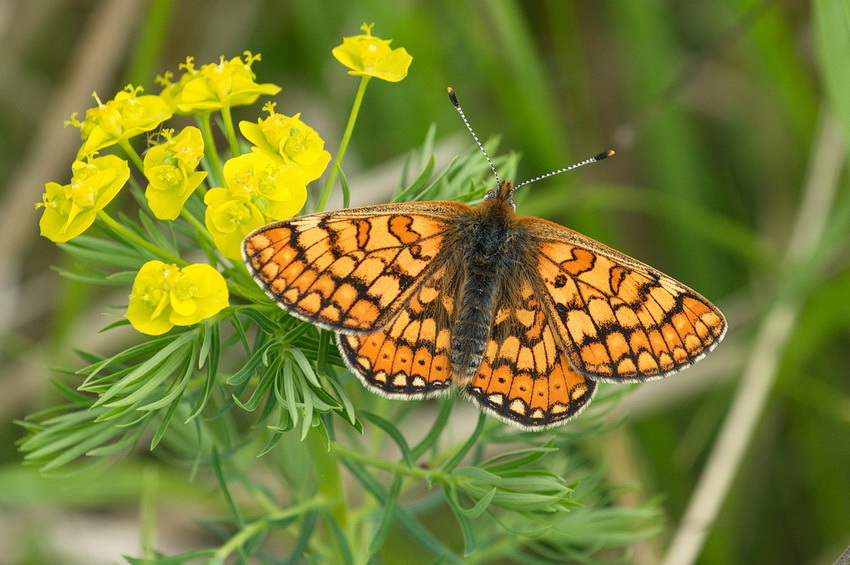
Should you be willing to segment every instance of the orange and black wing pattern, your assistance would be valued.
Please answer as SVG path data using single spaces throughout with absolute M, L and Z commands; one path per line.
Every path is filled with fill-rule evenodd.
M 297 316 L 327 329 L 344 333 L 369 333 L 384 327 L 412 297 L 433 268 L 433 262 L 443 248 L 447 228 L 453 217 L 469 210 L 468 205 L 452 202 L 427 202 L 371 206 L 310 215 L 269 224 L 250 234 L 243 243 L 243 256 L 255 279 L 270 297 Z
M 419 286 L 409 302 L 403 306 L 394 318 L 378 332 L 367 335 L 351 335 L 339 334 L 338 338 L 341 352 L 351 370 L 372 390 L 387 397 L 422 398 L 447 392 L 451 384 L 451 367 L 450 354 L 452 335 L 451 329 L 455 314 L 460 280 L 447 264 L 438 264 L 433 273 Z
M 594 394 L 596 383 L 575 371 L 571 366 L 563 346 L 538 296 L 530 277 L 517 274 L 521 279 L 505 285 L 501 288 L 482 362 L 465 392 L 484 409 L 499 418 L 527 429 L 543 428 L 557 424 L 578 414 L 589 402 Z
M 649 380 L 663 377 L 691 365 L 716 346 L 725 333 L 726 323 L 722 313 L 708 301 L 690 288 L 646 265 L 567 228 L 540 219 L 524 218 L 522 222 L 529 227 L 538 249 L 536 270 L 539 274 L 547 309 L 565 345 L 570 364 L 576 371 L 595 380 L 616 382 Z

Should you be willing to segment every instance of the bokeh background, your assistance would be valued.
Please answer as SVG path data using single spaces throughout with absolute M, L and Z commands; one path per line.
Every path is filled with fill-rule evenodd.
M 850 125 L 850 2 L 843 0 L 595 1 L 427 0 L 202 0 L 4 0 L 0 2 L 0 501 L 0 563 L 111 563 L 138 551 L 138 508 L 147 469 L 133 458 L 95 474 L 46 479 L 22 464 L 14 443 L 25 433 L 14 421 L 55 402 L 51 365 L 78 366 L 74 347 L 105 353 L 119 345 L 97 331 L 107 323 L 104 304 L 120 304 L 127 296 L 109 296 L 60 278 L 50 267 L 67 261 L 51 243 L 38 237 L 36 203 L 47 180 L 65 183 L 80 137 L 62 121 L 92 105 L 92 90 L 106 100 L 130 81 L 158 92 L 152 78 L 192 56 L 201 64 L 250 50 L 263 56 L 254 67 L 260 81 L 281 84 L 280 111 L 301 113 L 335 152 L 357 84 L 330 55 L 330 50 L 366 22 L 414 56 L 409 77 L 398 84 L 372 83 L 345 163 L 354 205 L 388 201 L 408 151 L 421 144 L 430 126 L 436 124 L 438 164 L 469 148 L 471 141 L 447 99 L 444 87 L 453 85 L 480 137 L 501 136 L 499 152 L 522 153 L 517 181 L 562 167 L 611 147 L 616 158 L 532 185 L 520 195 L 520 212 L 560 222 L 645 261 L 698 289 L 726 312 L 731 328 L 724 342 L 706 360 L 684 374 L 635 388 L 618 408 L 625 421 L 597 446 L 610 478 L 633 487 L 628 497 L 659 500 L 666 517 L 663 532 L 634 549 L 633 563 L 730 563 L 831 564 L 850 542 L 850 198 L 846 163 Z M 162 488 L 178 503 L 161 528 L 182 533 L 204 505 L 204 495 L 163 464 Z

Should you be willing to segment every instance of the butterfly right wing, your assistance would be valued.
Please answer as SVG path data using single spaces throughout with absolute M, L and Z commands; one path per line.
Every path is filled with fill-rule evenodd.
M 272 299 L 298 317 L 330 330 L 345 333 L 370 333 L 386 325 L 408 301 L 433 269 L 432 263 L 442 250 L 448 229 L 454 219 L 470 210 L 468 205 L 455 202 L 424 202 L 379 205 L 307 215 L 273 223 L 254 231 L 243 242 L 243 257 L 254 278 Z
M 645 264 L 565 227 L 538 218 L 525 218 L 520 221 L 529 229 L 537 248 L 536 280 L 547 310 L 575 370 L 593 379 L 608 382 L 635 382 L 661 378 L 695 363 L 718 344 L 726 330 L 726 323 L 722 313 L 706 299 L 683 284 Z
M 520 270 L 513 279 L 502 284 L 481 364 L 466 389 L 466 394 L 486 411 L 503 420 L 525 429 L 540 429 L 560 424 L 579 413 L 590 401 L 597 383 L 573 370 L 532 282 L 533 273 Z

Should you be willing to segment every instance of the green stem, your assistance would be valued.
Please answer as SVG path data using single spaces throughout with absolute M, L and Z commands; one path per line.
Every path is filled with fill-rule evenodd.
M 230 148 L 232 157 L 238 157 L 241 153 L 233 125 L 233 121 L 230 106 L 226 106 L 221 109 L 221 113 L 224 123 L 226 135 Z
M 312 457 L 316 475 L 317 489 L 320 495 L 327 503 L 329 512 L 344 533 L 348 531 L 350 522 L 348 512 L 339 461 L 331 455 L 327 446 L 322 440 L 321 434 L 312 429 L 306 439 L 306 444 Z M 334 543 L 337 557 L 341 557 L 342 551 L 338 545 Z
M 129 142 L 129 139 L 121 139 L 119 142 L 119 146 L 123 149 L 129 158 L 136 166 L 140 172 L 144 173 L 144 164 L 142 159 Z
M 445 482 L 445 476 L 442 472 L 431 469 L 424 469 L 416 467 L 410 467 L 402 463 L 387 461 L 376 457 L 372 454 L 350 449 L 339 444 L 339 443 L 331 442 L 331 452 L 338 455 L 343 458 L 357 461 L 369 466 L 411 477 L 425 480 L 429 483 L 434 482 Z
M 340 165 L 345 153 L 353 131 L 362 102 L 368 82 L 371 77 L 367 76 L 363 76 L 357 92 L 347 125 L 342 138 L 338 152 L 335 158 L 327 181 L 317 207 L 317 212 L 323 211 L 328 199 L 333 185 L 336 179 Z
M 330 453 L 318 433 L 314 430 L 307 435 L 306 442 L 314 462 L 314 466 L 317 476 L 317 487 L 319 492 L 328 502 L 330 512 L 341 527 L 345 528 L 348 522 L 346 500 L 338 461 Z
M 158 257 L 182 267 L 188 265 L 188 262 L 152 244 L 136 234 L 130 231 L 109 216 L 105 211 L 102 210 L 97 213 L 98 218 L 121 236 Z
M 293 516 L 297 516 L 322 507 L 326 505 L 324 499 L 317 497 L 303 503 L 269 515 L 265 517 L 247 524 L 225 543 L 216 550 L 215 555 L 220 558 L 219 562 L 223 562 L 229 556 L 243 546 L 252 538 L 259 534 L 264 530 L 269 528 L 271 523 L 279 522 Z
M 221 163 L 219 159 L 211 126 L 211 117 L 210 113 L 198 114 L 198 120 L 204 142 L 205 152 L 205 156 L 207 157 L 212 174 L 215 178 L 212 185 L 217 186 L 222 182 L 223 174 Z
M 143 468 L 142 483 L 142 489 L 141 512 L 140 520 L 141 524 L 141 543 L 144 563 L 154 563 L 156 553 L 154 550 L 155 545 L 156 519 L 157 502 L 159 494 L 159 477 L 157 468 L 152 464 L 148 464 Z
M 201 237 L 209 244 L 214 246 L 214 240 L 204 224 L 198 219 L 184 206 L 181 210 L 181 216 L 190 224 L 194 227 L 200 237 Z

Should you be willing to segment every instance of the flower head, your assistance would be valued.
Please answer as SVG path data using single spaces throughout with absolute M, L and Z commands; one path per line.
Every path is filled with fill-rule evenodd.
M 224 165 L 223 172 L 226 186 L 212 189 L 206 195 L 204 200 L 207 205 L 205 224 L 222 256 L 233 259 L 239 259 L 242 240 L 253 230 L 267 223 L 293 216 L 301 209 L 306 201 L 306 185 L 302 176 L 280 160 L 261 153 L 250 153 L 228 160 Z
M 158 219 L 171 220 L 177 218 L 184 204 L 191 194 L 207 176 L 207 172 L 195 171 L 203 155 L 204 145 L 200 129 L 188 125 L 176 136 L 172 137 L 172 131 L 164 132 L 166 141 L 149 149 L 144 160 L 144 173 L 149 182 L 145 194 L 152 212 Z
M 406 77 L 412 58 L 404 48 L 392 49 L 389 46 L 392 40 L 384 40 L 371 35 L 371 30 L 374 24 L 370 25 L 364 24 L 361 28 L 366 34 L 343 39 L 343 44 L 334 48 L 331 54 L 344 65 L 352 69 L 348 74 L 374 77 L 391 82 L 398 82 Z
M 78 121 L 75 114 L 65 123 L 79 128 L 84 142 L 78 152 L 78 157 L 90 155 L 99 150 L 148 131 L 153 130 L 172 115 L 172 111 L 163 99 L 154 95 L 139 95 L 143 88 L 129 85 L 111 100 L 103 103 L 94 95 L 98 103 L 97 107 L 89 109 L 83 122 Z
M 264 107 L 270 116 L 255 123 L 244 121 L 239 124 L 240 131 L 254 146 L 253 151 L 282 160 L 283 164 L 291 168 L 294 174 L 300 174 L 305 184 L 320 177 L 330 161 L 330 153 L 324 149 L 324 142 L 315 130 L 300 120 L 300 114 L 290 117 L 274 112 L 274 103 L 269 103 Z
M 211 266 L 204 264 L 194 264 L 181 268 L 154 260 L 144 264 L 136 276 L 130 296 L 126 317 L 137 331 L 150 335 L 161 335 L 176 325 L 186 326 L 195 324 L 214 315 L 227 306 L 229 297 L 226 283 L 222 275 Z
M 253 55 L 246 50 L 244 60 L 238 56 L 226 62 L 223 57 L 218 63 L 209 63 L 196 70 L 191 57 L 180 67 L 185 73 L 173 84 L 169 74 L 157 79 L 164 87 L 161 96 L 169 101 L 172 108 L 181 113 L 209 112 L 228 107 L 251 104 L 261 95 L 275 95 L 281 88 L 271 83 L 261 84 L 255 82 L 255 75 L 251 69 L 251 65 L 260 59 L 260 55 Z
M 44 212 L 40 221 L 40 231 L 42 235 L 55 242 L 65 242 L 82 233 L 93 223 L 97 213 L 101 210 L 112 200 L 127 181 L 130 175 L 130 169 L 126 161 L 114 155 L 109 155 L 82 161 L 75 161 L 72 166 L 73 175 L 70 183 L 64 186 L 51 181 L 45 185 L 45 193 L 41 202 L 35 207 L 44 207 Z

